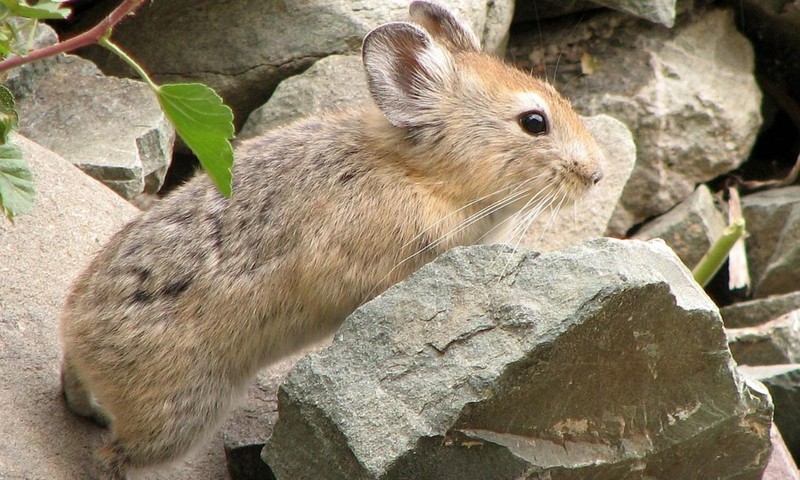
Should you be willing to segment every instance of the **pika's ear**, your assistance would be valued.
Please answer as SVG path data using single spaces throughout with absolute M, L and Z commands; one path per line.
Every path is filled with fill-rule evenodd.
M 382 112 L 393 125 L 400 127 L 412 127 L 428 123 L 425 117 L 447 92 L 452 90 L 454 75 L 453 59 L 448 52 L 435 43 L 428 33 L 413 25 L 403 22 L 395 22 L 382 25 L 371 31 L 363 40 L 362 57 L 366 69 L 369 89 L 374 100 Z
M 413 21 L 421 26 L 436 40 L 452 52 L 467 51 L 480 51 L 480 41 L 469 26 L 459 21 L 449 10 L 438 4 L 427 1 L 413 1 L 409 8 L 410 17 Z

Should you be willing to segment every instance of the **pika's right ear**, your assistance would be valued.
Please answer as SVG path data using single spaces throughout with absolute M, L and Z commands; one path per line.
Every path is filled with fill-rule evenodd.
M 378 26 L 363 39 L 362 58 L 367 73 L 369 90 L 374 100 L 386 118 L 394 125 L 400 127 L 412 127 L 427 124 L 426 117 L 447 91 L 451 89 L 454 76 L 453 60 L 449 53 L 435 43 L 427 32 L 411 24 L 403 22 L 395 22 Z

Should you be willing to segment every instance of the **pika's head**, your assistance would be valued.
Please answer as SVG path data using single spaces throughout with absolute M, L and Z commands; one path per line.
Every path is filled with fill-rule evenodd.
M 569 103 L 550 86 L 482 52 L 477 36 L 444 7 L 425 1 L 415 1 L 409 6 L 412 23 L 395 22 L 382 25 L 369 33 L 364 40 L 362 55 L 372 97 L 387 120 L 397 128 L 404 129 L 419 155 L 430 159 L 426 173 L 459 182 L 473 195 L 487 195 L 501 187 L 514 188 L 531 197 L 546 192 L 563 197 L 559 201 L 569 202 L 582 196 L 602 178 L 603 155 L 598 145 Z

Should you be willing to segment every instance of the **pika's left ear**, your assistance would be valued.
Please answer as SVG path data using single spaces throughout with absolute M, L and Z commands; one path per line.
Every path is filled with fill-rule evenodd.
M 421 26 L 439 43 L 453 53 L 461 51 L 481 51 L 480 42 L 469 26 L 459 21 L 449 10 L 438 4 L 427 1 L 413 1 L 409 8 L 411 20 Z

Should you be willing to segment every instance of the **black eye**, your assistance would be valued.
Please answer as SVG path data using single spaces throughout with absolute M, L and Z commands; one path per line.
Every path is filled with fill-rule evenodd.
M 542 135 L 547 133 L 548 127 L 546 119 L 543 113 L 539 111 L 531 111 L 523 113 L 519 117 L 519 122 L 521 127 L 530 134 L 535 135 Z

